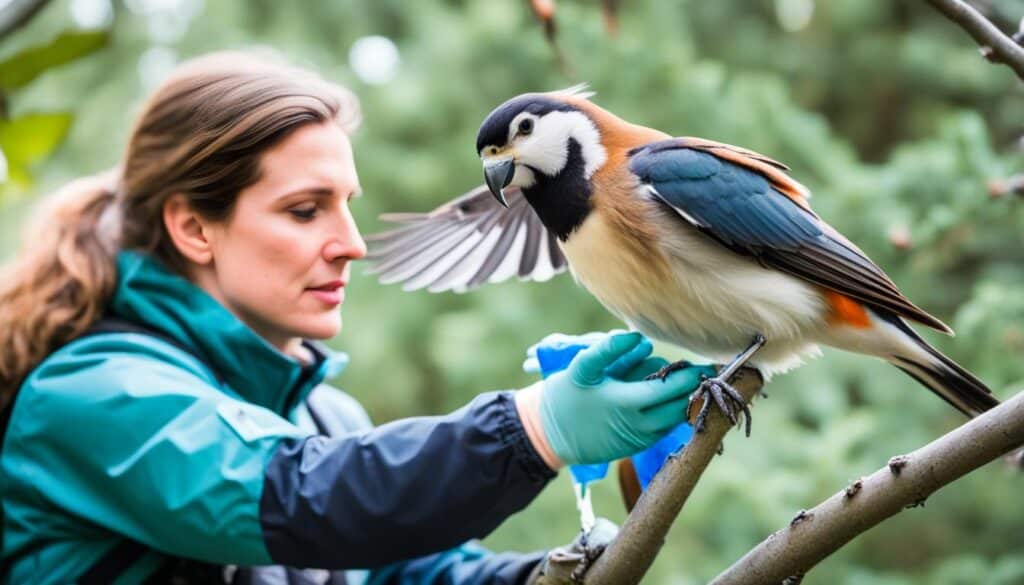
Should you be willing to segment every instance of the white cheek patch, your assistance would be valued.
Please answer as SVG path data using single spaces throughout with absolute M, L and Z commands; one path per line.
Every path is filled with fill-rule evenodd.
M 517 165 L 516 168 L 515 173 L 510 183 L 521 188 L 527 188 L 532 186 L 535 184 L 536 180 L 535 176 L 532 170 L 522 165 Z
M 607 153 L 600 140 L 600 134 L 591 120 L 581 112 L 575 111 L 564 112 L 554 111 L 537 120 L 533 133 L 516 145 L 519 153 L 519 162 L 529 165 L 550 176 L 555 176 L 565 168 L 568 158 L 568 139 L 573 138 L 580 144 L 584 163 L 584 176 L 588 179 L 607 161 Z

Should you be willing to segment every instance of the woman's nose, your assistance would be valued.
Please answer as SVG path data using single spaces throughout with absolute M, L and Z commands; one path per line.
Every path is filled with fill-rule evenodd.
M 331 237 L 323 249 L 324 260 L 333 261 L 343 257 L 351 260 L 356 260 L 365 256 L 367 252 L 367 246 L 351 214 L 345 214 L 346 216 L 339 231 Z

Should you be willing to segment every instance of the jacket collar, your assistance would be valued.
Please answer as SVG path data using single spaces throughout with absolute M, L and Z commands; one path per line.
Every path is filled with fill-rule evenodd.
M 152 256 L 136 251 L 121 251 L 118 255 L 118 284 L 110 306 L 112 312 L 124 318 L 148 325 L 195 349 L 223 382 L 244 399 L 286 416 L 324 379 L 338 375 L 348 363 L 348 356 L 340 352 L 334 352 L 322 344 L 308 341 L 303 342 L 314 357 L 314 362 L 306 366 L 279 351 L 256 333 L 207 293 L 186 279 L 172 272 Z

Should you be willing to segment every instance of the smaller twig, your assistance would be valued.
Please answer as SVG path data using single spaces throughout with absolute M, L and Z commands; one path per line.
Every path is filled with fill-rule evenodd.
M 613 37 L 617 36 L 619 28 L 619 16 L 620 0 L 602 0 L 602 15 L 606 31 L 608 35 Z
M 555 56 L 558 67 L 562 74 L 571 79 L 574 76 L 572 67 L 558 43 L 557 35 L 558 31 L 555 15 L 556 10 L 555 5 L 555 0 L 528 0 L 531 10 L 540 23 L 543 29 L 545 37 L 551 48 Z
M 0 12 L 0 39 L 27 25 L 32 18 L 50 2 L 50 0 L 10 0 Z
M 553 45 L 556 43 L 557 29 L 555 19 L 555 4 L 554 0 L 528 0 L 530 5 L 531 10 L 542 25 L 546 39 Z
M 982 14 L 962 0 L 927 0 L 930 4 L 964 29 L 981 47 L 982 55 L 991 62 L 1004 64 L 1012 68 L 1020 78 L 1024 80 L 1024 47 L 1019 43 L 1024 34 L 1021 30 L 1012 37 L 1006 35 Z
M 1001 57 L 989 46 L 982 46 L 980 50 L 981 54 L 989 61 L 995 63 L 1002 63 Z M 1024 18 L 1020 21 L 1017 32 L 1010 36 L 1011 40 L 1018 45 L 1024 45 Z
M 50 2 L 50 0 L 10 0 L 0 12 L 0 38 L 4 37 L 27 24 L 36 14 Z

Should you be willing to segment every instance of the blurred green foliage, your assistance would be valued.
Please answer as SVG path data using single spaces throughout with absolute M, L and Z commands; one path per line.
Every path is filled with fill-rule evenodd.
M 887 270 L 908 296 L 958 329 L 954 339 L 923 333 L 1007 398 L 1022 387 L 1024 371 L 1024 201 L 1010 196 L 992 200 L 985 184 L 1024 171 L 1018 139 L 1024 130 L 1024 93 L 1010 69 L 985 63 L 968 36 L 922 2 L 875 0 L 637 0 L 623 4 L 618 35 L 607 34 L 597 2 L 562 0 L 558 5 L 559 43 L 575 75 L 563 75 L 526 3 L 518 0 L 328 0 L 292 3 L 234 0 L 130 1 L 113 5 L 111 49 L 38 78 L 11 99 L 13 112 L 71 108 L 78 116 L 63 147 L 42 169 L 45 189 L 116 164 L 134 111 L 161 70 L 175 61 L 214 49 L 268 46 L 351 87 L 362 97 L 365 121 L 354 142 L 365 196 L 356 202 L 357 219 L 367 233 L 384 229 L 375 216 L 385 211 L 426 210 L 482 182 L 473 146 L 477 126 L 491 108 L 514 94 L 590 82 L 598 103 L 632 121 L 680 135 L 695 135 L 746 146 L 785 162 L 815 193 L 814 208 Z M 732 432 L 677 522 L 647 583 L 681 585 L 703 583 L 797 513 L 884 464 L 891 455 L 912 450 L 962 422 L 960 415 L 896 370 L 872 359 L 828 351 L 824 357 L 772 381 L 756 407 L 753 439 Z M 331 343 L 351 353 L 354 362 L 337 383 L 359 399 L 377 421 L 450 411 L 485 389 L 522 387 L 534 381 L 520 370 L 524 348 L 551 331 L 580 332 L 621 326 L 567 275 L 544 284 L 504 283 L 465 295 L 409 293 L 356 276 L 344 309 L 345 331 Z M 927 585 L 1024 583 L 1024 510 L 1017 507 L 1024 475 L 995 463 L 944 489 L 927 502 L 867 533 L 814 570 L 805 583 Z M 528 510 L 505 523 L 486 543 L 496 549 L 532 550 L 572 539 L 576 520 L 568 478 L 563 473 Z M 384 35 L 396 42 L 402 61 L 396 78 L 383 85 L 364 84 L 347 64 L 351 44 L 365 35 Z M 0 48 L 10 53 L 70 27 L 73 1 L 59 0 Z M 28 205 L 21 200 L 0 211 L 0 251 L 12 254 Z M 613 481 L 595 487 L 597 511 L 618 521 L 624 518 Z M 1001 23 L 1024 16 L 1024 0 L 985 2 Z M 673 359 L 683 352 L 665 345 L 658 350 Z
M 0 157 L 3 161 L 3 171 L 0 175 L 0 196 L 9 196 L 22 193 L 33 185 L 30 169 L 51 154 L 65 137 L 74 116 L 70 111 L 47 112 L 31 111 L 14 117 L 10 116 L 8 102 L 11 92 L 22 88 L 47 71 L 85 56 L 105 47 L 110 37 L 108 31 L 82 31 L 68 30 L 45 44 L 24 48 L 0 62 Z

